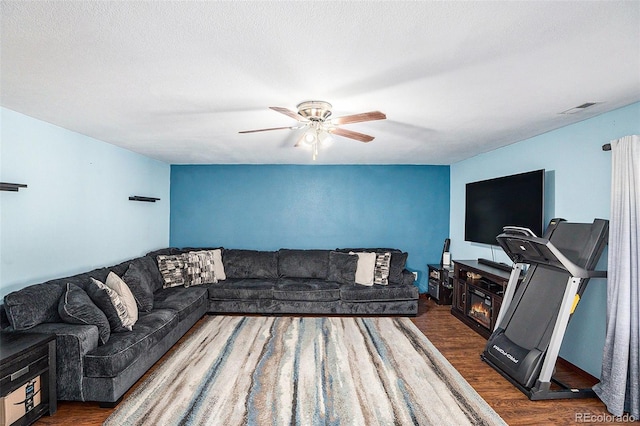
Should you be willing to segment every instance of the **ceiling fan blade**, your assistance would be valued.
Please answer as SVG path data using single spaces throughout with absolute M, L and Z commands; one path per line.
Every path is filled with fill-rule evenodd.
M 289 130 L 301 128 L 298 126 L 289 126 L 285 127 L 267 128 L 261 129 L 242 131 L 238 132 L 242 134 L 259 132 L 276 130 L 291 129 Z
M 328 130 L 328 132 L 336 135 L 345 137 L 357 140 L 363 142 L 371 142 L 375 137 L 368 135 L 350 130 L 345 129 L 341 128 L 333 128 Z
M 301 146 L 304 142 L 306 134 L 303 132 L 301 136 L 298 138 L 296 142 L 293 146 L 296 147 L 296 148 Z
M 275 111 L 279 112 L 292 118 L 298 121 L 307 121 L 301 116 L 297 113 L 286 108 L 280 107 L 268 107 L 271 109 Z
M 379 111 L 373 111 L 369 112 L 339 117 L 338 117 L 331 120 L 332 123 L 338 125 L 360 122 L 377 120 L 386 119 L 386 115 Z

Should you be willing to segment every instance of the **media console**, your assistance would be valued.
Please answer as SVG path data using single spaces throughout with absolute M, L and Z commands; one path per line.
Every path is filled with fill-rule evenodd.
M 506 287 L 509 280 L 511 268 L 507 271 L 502 267 L 491 266 L 479 260 L 455 260 L 454 264 L 453 283 L 453 296 L 451 313 L 460 320 L 485 338 L 489 338 L 496 323 Z

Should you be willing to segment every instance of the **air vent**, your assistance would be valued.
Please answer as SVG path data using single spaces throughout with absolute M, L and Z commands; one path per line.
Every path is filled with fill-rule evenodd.
M 561 114 L 574 114 L 579 113 L 590 107 L 591 107 L 597 104 L 599 102 L 588 102 L 581 105 L 571 108 L 560 113 Z

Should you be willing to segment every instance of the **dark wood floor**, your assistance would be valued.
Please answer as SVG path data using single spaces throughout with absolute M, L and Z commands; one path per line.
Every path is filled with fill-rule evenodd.
M 449 306 L 439 306 L 422 295 L 419 306 L 419 314 L 413 321 L 425 335 L 470 384 L 509 425 L 569 425 L 583 423 L 575 419 L 608 414 L 604 405 L 598 398 L 546 401 L 531 401 L 488 365 L 480 360 L 480 356 L 486 343 L 485 339 L 451 315 Z M 595 383 L 586 378 L 568 370 L 556 375 L 564 382 L 576 387 L 589 387 Z M 590 422 L 590 424 L 614 424 L 616 423 Z
M 531 401 L 490 367 L 479 359 L 486 340 L 451 315 L 449 306 L 439 306 L 424 296 L 421 296 L 418 316 L 412 320 L 418 327 L 473 387 L 509 425 L 568 425 L 584 423 L 576 420 L 583 416 L 595 416 L 608 414 L 600 399 L 585 399 L 542 401 Z M 59 401 L 57 413 L 52 417 L 45 416 L 35 424 L 39 425 L 101 425 L 113 410 L 100 408 L 97 403 L 84 403 Z M 562 379 L 579 387 L 591 385 L 588 380 L 569 372 Z M 588 424 L 616 424 L 590 422 Z M 196 324 L 191 331 L 195 330 L 200 324 Z M 152 369 L 138 383 L 149 375 Z M 162 358 L 156 365 L 161 364 Z

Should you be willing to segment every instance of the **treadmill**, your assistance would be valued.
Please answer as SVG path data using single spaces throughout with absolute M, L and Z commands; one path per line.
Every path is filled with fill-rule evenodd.
M 495 369 L 532 400 L 596 397 L 594 390 L 571 388 L 552 377 L 563 337 L 570 319 L 590 278 L 606 278 L 606 271 L 593 271 L 608 241 L 608 220 L 596 219 L 591 223 L 571 223 L 561 219 L 552 219 L 543 237 L 539 237 L 527 228 L 505 227 L 502 234 L 497 237 L 497 241 L 514 263 L 494 329 L 480 358 Z M 519 283 L 521 271 L 527 263 L 529 267 L 524 279 Z M 551 388 L 552 382 L 558 386 Z

